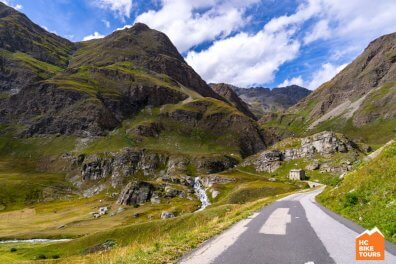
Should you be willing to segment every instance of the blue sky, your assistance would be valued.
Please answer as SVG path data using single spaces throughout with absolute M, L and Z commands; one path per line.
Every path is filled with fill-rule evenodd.
M 275 87 L 281 85 L 297 84 L 313 89 L 317 88 L 320 84 L 330 79 L 357 56 L 372 40 L 382 35 L 396 31 L 396 1 L 392 0 L 373 1 L 369 0 L 243 0 L 99 0 L 0 0 L 26 14 L 31 20 L 50 31 L 74 41 L 102 37 L 116 30 L 140 21 L 167 34 L 191 66 L 208 82 L 225 82 L 243 87 L 256 86 Z

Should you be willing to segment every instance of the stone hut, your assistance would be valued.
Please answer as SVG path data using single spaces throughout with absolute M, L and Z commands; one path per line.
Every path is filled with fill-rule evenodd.
M 305 180 L 306 178 L 305 171 L 301 169 L 292 169 L 294 170 L 290 170 L 289 175 L 289 179 L 294 180 Z

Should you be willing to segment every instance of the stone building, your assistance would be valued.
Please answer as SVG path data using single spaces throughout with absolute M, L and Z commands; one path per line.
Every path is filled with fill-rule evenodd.
M 301 169 L 292 169 L 294 170 L 290 170 L 289 175 L 289 179 L 294 180 L 305 180 L 306 178 L 305 171 Z

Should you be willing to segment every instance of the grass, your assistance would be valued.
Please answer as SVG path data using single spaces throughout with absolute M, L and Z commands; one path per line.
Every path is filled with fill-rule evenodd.
M 37 171 L 34 167 L 31 162 L 20 160 L 16 165 L 15 160 L 0 160 L 0 212 L 13 210 L 23 208 L 34 203 L 46 200 L 51 200 L 70 193 L 70 187 L 69 183 L 65 181 L 65 175 L 61 173 L 53 173 Z
M 189 250 L 208 238 L 216 234 L 273 200 L 273 196 L 296 190 L 299 188 L 289 184 L 268 182 L 265 178 L 237 172 L 228 172 L 217 176 L 234 179 L 228 184 L 216 184 L 212 187 L 220 192 L 220 196 L 213 200 L 213 204 L 204 211 L 197 213 L 190 213 L 198 208 L 197 200 L 177 199 L 164 200 L 158 205 L 147 204 L 137 208 L 126 207 L 126 211 L 114 216 L 106 216 L 99 219 L 93 219 L 89 216 L 89 212 L 95 211 L 101 206 L 110 206 L 113 213 L 119 207 L 114 205 L 114 200 L 107 195 L 111 190 L 105 192 L 98 196 L 86 199 L 79 199 L 73 196 L 63 201 L 56 201 L 39 204 L 21 210 L 4 213 L 0 213 L 0 237 L 30 238 L 35 237 L 80 237 L 72 241 L 60 244 L 42 245 L 17 245 L 15 252 L 10 252 L 10 245 L 0 245 L 0 262 L 5 261 L 12 263 L 17 261 L 35 259 L 42 255 L 49 259 L 53 256 L 58 256 L 65 261 L 80 261 L 89 263 L 98 261 L 97 254 L 85 256 L 81 256 L 86 250 L 106 241 L 115 241 L 116 248 L 107 253 L 99 254 L 104 263 L 122 262 L 145 263 L 162 263 L 177 259 L 182 253 Z M 160 213 L 164 210 L 175 212 L 178 217 L 167 220 L 159 220 Z M 132 216 L 136 213 L 141 214 L 137 219 Z M 62 224 L 66 227 L 59 229 Z M 152 253 L 154 247 L 156 254 Z
M 344 118 L 336 118 L 331 120 L 324 122 L 318 125 L 312 132 L 313 133 L 320 131 L 329 130 L 333 130 L 344 134 L 355 141 L 362 142 L 376 146 L 381 145 L 387 142 L 396 136 L 396 131 L 394 130 L 396 126 L 396 118 L 386 120 L 379 118 L 373 122 L 358 128 L 355 127 L 352 122 L 352 119 L 345 120 Z
M 0 256 L 0 260 L 14 256 L 13 261 L 24 259 L 33 259 L 41 255 L 48 256 L 59 255 L 61 258 L 61 263 L 71 262 L 88 263 L 168 263 L 175 262 L 183 253 L 187 252 L 209 238 L 221 232 L 234 223 L 248 216 L 253 212 L 268 204 L 276 198 L 266 198 L 240 205 L 236 204 L 231 204 L 215 206 L 202 212 L 186 214 L 176 218 L 165 220 L 160 220 L 123 226 L 109 231 L 100 232 L 69 242 L 56 245 L 45 245 L 28 248 L 23 247 L 19 248 L 14 253 L 9 252 L 9 246 L 0 246 L 0 253 L 2 250 L 5 254 Z M 107 252 L 84 256 L 74 256 L 82 253 L 90 247 L 106 241 L 116 241 L 116 248 Z
M 358 169 L 345 176 L 344 180 L 335 187 L 328 187 L 322 194 L 318 196 L 318 201 L 325 206 L 367 228 L 372 228 L 376 226 L 381 230 L 387 239 L 395 243 L 396 241 L 396 224 L 394 220 L 396 216 L 396 143 L 394 143 L 389 146 L 377 157 L 360 165 Z
M 2 49 L 0 49 L 0 57 L 4 57 L 11 60 L 16 62 L 20 68 L 25 68 L 31 71 L 35 74 L 42 79 L 47 79 L 52 77 L 63 70 L 58 66 L 44 62 L 34 58 L 26 53 L 18 52 L 13 53 Z

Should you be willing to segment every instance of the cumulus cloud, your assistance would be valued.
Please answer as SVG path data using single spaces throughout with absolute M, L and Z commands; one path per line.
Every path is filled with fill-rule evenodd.
M 234 31 L 244 26 L 247 22 L 250 19 L 244 15 L 246 8 L 260 1 L 258 0 L 247 0 L 243 1 L 231 0 L 226 1 L 222 0 L 197 0 L 193 1 L 187 0 L 161 0 L 162 6 L 158 11 L 150 10 L 141 14 L 136 18 L 136 22 L 141 22 L 146 24 L 153 28 L 163 32 L 168 35 L 180 52 L 184 52 L 195 46 L 207 41 L 212 41 L 218 38 L 224 38 L 230 35 Z
M 0 0 L 0 2 L 2 2 L 7 5 L 12 7 L 17 10 L 19 10 L 23 9 L 23 6 L 21 4 L 17 4 L 13 5 L 12 2 L 13 1 L 7 0 Z
M 296 57 L 298 53 L 300 45 L 298 41 L 294 41 L 290 39 L 291 32 L 287 31 L 276 34 L 269 33 L 263 30 L 256 34 L 250 35 L 246 33 L 240 33 L 232 37 L 222 40 L 216 41 L 211 47 L 204 51 L 200 52 L 190 51 L 186 58 L 187 62 L 203 76 L 203 78 L 209 82 L 227 82 L 239 86 L 244 86 L 265 83 L 273 80 L 275 72 L 281 64 Z
M 104 9 L 107 9 L 112 11 L 123 20 L 130 17 L 130 15 L 132 7 L 132 0 L 95 0 L 94 3 L 97 7 Z
M 102 21 L 106 27 L 106 28 L 110 28 L 111 26 L 111 25 L 110 21 L 106 20 L 107 19 L 102 19 Z
M 326 19 L 322 20 L 321 20 L 317 23 L 315 25 L 311 31 L 305 35 L 304 40 L 304 44 L 308 44 L 317 40 L 322 39 L 326 39 L 330 38 L 331 34 L 331 30 L 328 24 L 329 23 L 328 20 L 324 20 Z
M 93 34 L 86 36 L 83 38 L 83 41 L 89 41 L 87 40 L 98 39 L 106 37 L 98 32 L 94 32 Z
M 309 89 L 313 90 L 317 88 L 322 84 L 332 79 L 333 77 L 347 66 L 347 64 L 338 65 L 334 65 L 330 63 L 324 63 L 318 71 L 314 72 L 309 83 L 305 86 Z
M 320 69 L 307 78 L 309 82 L 304 82 L 301 76 L 287 80 L 282 84 L 302 84 L 309 88 L 314 89 L 324 82 L 330 79 L 345 66 L 336 62 L 340 59 L 339 49 L 345 50 L 342 56 L 360 51 L 373 39 L 384 34 L 396 31 L 396 17 L 392 12 L 396 5 L 393 0 L 385 0 L 378 2 L 367 0 L 350 0 L 346 2 L 342 0 L 307 0 L 300 4 L 294 13 L 273 18 L 268 22 L 260 32 L 255 35 L 249 35 L 242 33 L 215 42 L 207 49 L 200 52 L 188 52 L 187 61 L 209 82 L 229 82 L 236 85 L 253 85 L 272 81 L 274 75 L 281 65 L 286 62 L 297 58 L 300 45 L 308 45 L 315 41 L 332 38 L 334 45 L 333 50 L 329 52 L 335 56 L 329 56 L 328 63 L 323 64 Z M 261 45 L 256 44 L 256 39 L 262 39 L 267 44 Z M 300 30 L 306 30 L 307 25 L 311 25 L 305 33 Z
M 311 90 L 315 90 L 317 88 L 322 84 L 330 80 L 347 66 L 347 64 L 336 65 L 329 63 L 325 63 L 321 65 L 320 69 L 314 72 L 311 77 L 309 81 L 305 81 L 302 77 L 303 76 L 292 77 L 294 78 L 284 80 L 281 84 L 277 86 L 282 87 L 295 84 L 300 86 L 305 87 Z
M 303 78 L 300 76 L 296 76 L 298 77 L 292 77 L 294 78 L 284 80 L 281 84 L 278 85 L 278 87 L 284 87 L 292 85 L 298 85 L 303 87 L 305 84 Z

